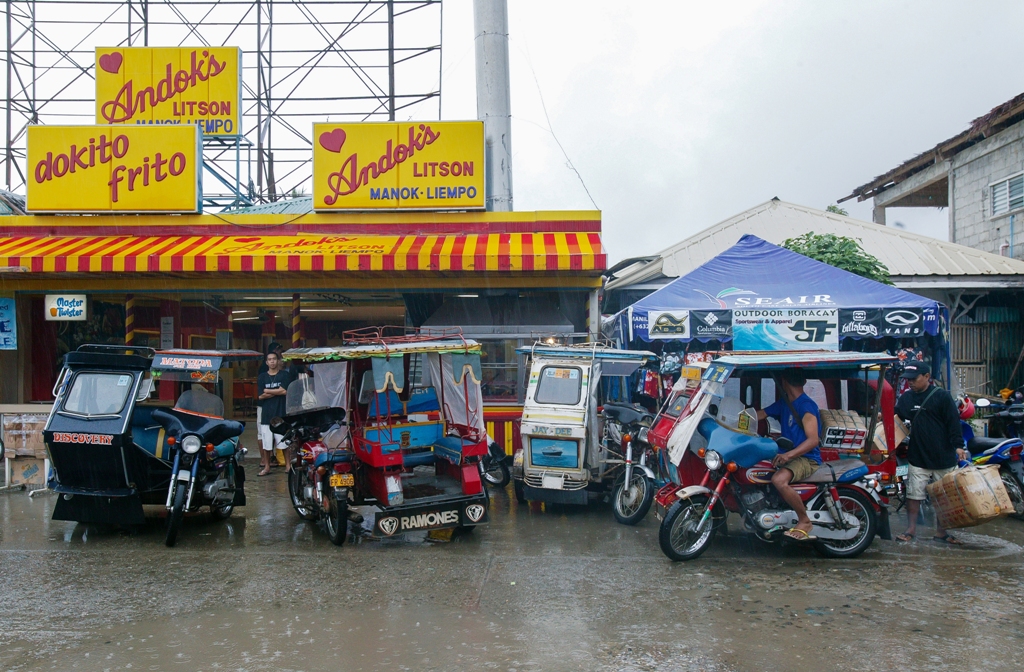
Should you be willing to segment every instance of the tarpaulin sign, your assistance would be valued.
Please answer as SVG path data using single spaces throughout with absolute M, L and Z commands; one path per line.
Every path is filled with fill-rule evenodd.
M 839 338 L 838 309 L 810 308 L 806 309 L 754 309 L 733 311 L 733 326 L 734 348 L 738 350 L 805 350 L 814 349 L 839 350 Z

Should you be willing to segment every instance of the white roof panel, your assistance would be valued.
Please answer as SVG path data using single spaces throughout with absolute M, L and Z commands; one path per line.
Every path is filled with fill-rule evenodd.
M 661 275 L 672 278 L 684 275 L 731 247 L 745 234 L 752 234 L 779 246 L 788 238 L 794 238 L 809 232 L 821 234 L 830 233 L 859 239 L 864 249 L 882 262 L 894 278 L 930 276 L 952 277 L 965 276 L 1024 276 L 1024 261 L 1004 257 L 964 246 L 820 210 L 773 199 L 741 213 L 663 250 L 658 259 L 647 264 L 637 264 L 626 269 L 607 285 L 606 291 L 621 288 Z

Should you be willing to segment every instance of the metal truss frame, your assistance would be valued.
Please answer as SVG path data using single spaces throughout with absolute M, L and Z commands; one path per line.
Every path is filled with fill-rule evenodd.
M 4 0 L 6 12 L 5 73 L 5 143 L 0 170 L 8 190 L 24 191 L 27 177 L 25 139 L 29 124 L 94 124 L 94 49 L 99 46 L 239 46 L 243 52 L 242 136 L 204 139 L 204 206 L 213 209 L 230 209 L 255 203 L 272 202 L 290 194 L 309 193 L 313 121 L 361 121 L 440 118 L 441 103 L 441 50 L 442 0 L 54 0 Z

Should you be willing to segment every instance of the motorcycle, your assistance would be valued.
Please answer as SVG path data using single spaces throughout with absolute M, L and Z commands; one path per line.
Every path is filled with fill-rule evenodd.
M 655 480 L 650 475 L 649 462 L 653 462 L 653 451 L 645 439 L 653 418 L 652 414 L 640 405 L 608 402 L 603 406 L 601 413 L 604 420 L 604 442 L 609 455 L 618 456 L 608 460 L 608 464 L 622 464 L 625 468 L 613 483 L 611 496 L 614 516 L 620 524 L 635 525 L 647 515 L 652 503 L 655 489 Z M 634 460 L 635 446 L 639 449 L 639 460 Z
M 980 398 L 973 407 L 994 411 L 989 417 L 998 421 L 990 424 L 993 429 L 1001 428 L 1002 432 L 1009 438 L 1024 438 L 1024 403 L 1018 401 L 1013 398 L 1002 404 L 992 402 L 985 398 Z M 960 414 L 963 420 L 963 413 Z
M 324 438 L 327 433 L 338 430 L 339 424 L 345 419 L 345 410 L 338 408 L 322 408 L 311 411 L 301 411 L 282 418 L 272 418 L 271 428 L 274 433 L 283 435 L 289 457 L 288 490 L 293 507 L 300 518 L 321 523 L 331 542 L 336 545 L 343 545 L 347 537 L 349 521 L 362 524 L 362 516 L 349 509 L 349 493 L 356 483 L 353 468 L 353 452 L 328 443 Z M 295 381 L 289 387 L 287 395 L 291 401 L 296 393 L 301 397 L 303 390 L 296 385 L 302 381 Z
M 196 511 L 202 506 L 209 506 L 212 515 L 219 520 L 229 518 L 235 506 L 245 506 L 244 485 L 244 471 L 240 463 L 247 451 L 236 441 L 244 429 L 244 423 L 195 414 L 179 407 L 167 410 L 154 408 L 151 418 L 163 428 L 167 435 L 166 443 L 171 447 L 172 466 L 166 501 L 168 511 L 165 542 L 169 548 L 175 545 L 183 516 L 186 511 Z
M 1015 512 L 1010 516 L 1024 521 L 1024 463 L 1022 463 L 1022 451 L 1024 451 L 1024 443 L 1018 438 L 1006 438 L 976 437 L 970 424 L 962 418 L 961 423 L 962 435 L 967 449 L 971 456 L 970 463 L 976 465 L 999 465 L 1000 477 L 1014 507 Z
M 798 523 L 797 514 L 785 504 L 770 482 L 775 470 L 771 461 L 778 452 L 792 449 L 792 443 L 783 438 L 774 440 L 733 431 L 711 418 L 703 418 L 696 429 L 707 442 L 707 448 L 700 448 L 695 455 L 688 450 L 684 460 L 702 460 L 705 473 L 701 485 L 684 487 L 669 484 L 658 493 L 659 506 L 672 501 L 664 514 L 659 533 L 659 543 L 664 553 L 673 560 L 690 560 L 699 557 L 708 547 L 716 531 L 724 526 L 729 512 L 740 514 L 747 530 L 764 541 L 773 542 Z M 839 558 L 854 558 L 868 548 L 877 534 L 888 536 L 887 510 L 880 494 L 880 479 L 859 459 L 845 459 L 825 463 L 809 477 L 793 485 L 804 502 L 813 525 L 814 546 L 823 556 Z
M 490 442 L 488 449 L 488 453 L 481 456 L 480 465 L 481 478 L 488 485 L 503 489 L 511 481 L 510 468 L 512 457 L 507 455 L 497 442 Z

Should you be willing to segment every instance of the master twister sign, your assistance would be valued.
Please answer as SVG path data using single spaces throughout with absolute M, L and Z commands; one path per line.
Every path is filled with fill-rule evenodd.
M 358 210 L 397 209 L 423 210 L 484 209 L 484 137 L 483 122 L 314 123 L 313 148 L 313 200 L 315 210 Z
M 179 125 L 197 125 L 207 135 L 235 136 L 241 134 L 241 51 L 236 47 L 100 47 L 95 49 L 96 63 L 96 124 Z
M 28 158 L 27 209 L 34 213 L 140 213 L 149 212 L 192 213 L 200 211 L 202 166 L 201 133 L 197 126 L 47 126 L 35 125 L 28 128 L 27 151 Z

